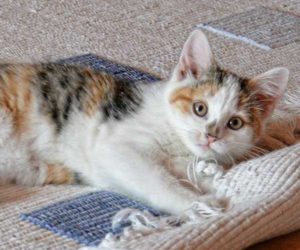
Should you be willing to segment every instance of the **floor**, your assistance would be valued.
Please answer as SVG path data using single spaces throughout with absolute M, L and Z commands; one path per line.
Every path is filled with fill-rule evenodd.
M 101 0 L 85 1 L 75 0 L 63 1 L 55 0 L 51 1 L 43 0 L 5 0 L 0 2 L 0 59 L 14 61 L 27 61 L 54 60 L 87 53 L 92 53 L 158 74 L 163 77 L 167 77 L 176 63 L 183 43 L 190 32 L 197 26 L 202 27 L 207 34 L 217 58 L 222 66 L 245 76 L 249 76 L 279 65 L 289 67 L 291 74 L 289 92 L 292 93 L 294 88 L 299 84 L 300 74 L 300 5 L 298 0 L 251 1 L 245 0 L 220 1 L 216 0 L 177 0 L 165 1 L 153 0 L 109 1 Z M 48 186 L 46 191 L 38 188 L 24 190 L 19 188 L 7 187 L 0 190 L 0 205 L 7 213 L 5 224 L 5 240 L 14 242 L 13 249 L 21 249 L 21 244 L 28 244 L 28 249 L 46 249 L 48 244 L 53 244 L 54 238 L 45 231 L 42 235 L 36 235 L 29 226 L 19 222 L 15 214 L 21 211 L 58 199 L 56 190 Z M 300 249 L 300 231 L 248 248 L 251 249 Z M 61 195 L 72 196 L 83 191 L 77 188 L 66 190 L 60 189 Z M 67 242 L 68 248 L 73 249 L 79 247 L 71 242 Z M 0 243 L 0 250 L 6 247 Z M 272 30 L 271 34 L 267 33 L 267 29 Z M 271 19 L 276 14 L 276 20 Z M 11 228 L 12 223 L 17 226 Z

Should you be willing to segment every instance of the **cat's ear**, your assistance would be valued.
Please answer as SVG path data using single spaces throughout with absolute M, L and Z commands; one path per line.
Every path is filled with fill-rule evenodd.
M 194 30 L 185 43 L 180 57 L 179 62 L 174 72 L 173 77 L 179 81 L 186 77 L 190 75 L 195 78 L 198 79 L 204 75 L 206 71 L 208 71 L 211 66 L 213 62 L 213 57 L 212 52 L 207 39 L 204 33 L 199 30 Z
M 289 75 L 289 70 L 283 67 L 279 67 L 270 70 L 257 76 L 250 80 L 251 85 L 255 88 L 256 95 L 258 100 L 260 101 L 262 106 L 263 106 L 264 112 L 265 117 L 269 116 L 272 112 L 277 102 L 283 95 L 287 86 Z

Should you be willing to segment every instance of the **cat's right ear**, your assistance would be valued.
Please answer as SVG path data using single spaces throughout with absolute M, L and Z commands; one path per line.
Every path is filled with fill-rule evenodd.
M 276 67 L 278 68 L 274 68 L 251 79 L 249 83 L 253 90 L 253 93 L 255 93 L 257 101 L 259 101 L 263 108 L 262 109 L 265 118 L 269 116 L 274 110 L 276 104 L 283 95 L 286 89 L 288 81 L 289 75 L 289 70 L 285 68 L 281 67 Z
M 183 79 L 188 76 L 192 76 L 193 78 L 198 79 L 202 77 L 209 69 L 212 65 L 213 61 L 213 57 L 212 52 L 207 39 L 204 33 L 199 30 L 194 30 L 187 40 L 184 45 L 177 67 L 176 67 L 172 77 L 175 80 L 179 81 Z

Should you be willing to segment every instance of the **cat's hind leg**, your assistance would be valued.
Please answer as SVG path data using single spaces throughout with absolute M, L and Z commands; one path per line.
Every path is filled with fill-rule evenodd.
M 43 176 L 40 182 L 41 185 L 45 185 L 52 184 L 56 185 L 65 184 L 73 184 L 78 183 L 78 178 L 76 177 L 76 173 L 65 166 L 64 164 L 60 163 L 48 163 L 47 160 L 42 160 L 37 157 L 33 155 L 30 158 L 30 167 L 32 171 L 40 171 L 43 175 Z
M 57 185 L 64 184 L 73 184 L 78 183 L 78 178 L 76 178 L 76 173 L 72 171 L 67 168 L 62 164 L 50 164 L 36 158 L 36 157 L 26 155 L 26 152 L 14 152 L 14 154 L 8 154 L 12 151 L 5 152 L 7 151 L 2 149 L 0 152 L 0 184 L 4 184 L 13 183 L 18 185 L 31 186 L 39 186 L 51 184 Z
M 76 177 L 76 173 L 75 173 L 64 166 L 65 165 L 59 164 L 47 164 L 47 171 L 46 178 L 43 184 L 47 185 L 48 184 L 53 184 L 57 185 L 64 184 L 74 184 L 78 182 L 77 178 Z

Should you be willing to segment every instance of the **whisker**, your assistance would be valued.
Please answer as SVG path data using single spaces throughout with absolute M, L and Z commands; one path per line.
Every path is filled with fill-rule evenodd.
M 190 181 L 191 180 L 183 179 L 179 179 L 179 181 L 187 183 L 197 190 L 199 193 L 202 193 L 202 190 L 199 188 L 198 183 L 196 184 Z
M 198 131 L 196 130 L 191 130 L 179 127 L 176 127 L 177 131 L 178 130 L 184 131 L 189 133 L 194 134 L 196 135 Z
M 196 166 L 198 162 L 198 158 L 196 155 L 194 158 L 192 170 L 193 172 L 194 183 L 195 181 L 197 186 L 198 186 L 198 177 L 196 171 Z
M 231 160 L 233 165 L 236 165 L 236 162 L 235 162 L 233 157 L 228 153 L 225 153 L 225 157 L 226 156 Z
M 258 151 L 256 152 L 266 153 L 269 151 L 267 150 L 252 144 L 239 142 L 231 142 L 229 143 L 234 144 L 241 145 L 250 146 L 250 149 L 252 150 L 254 149 Z

